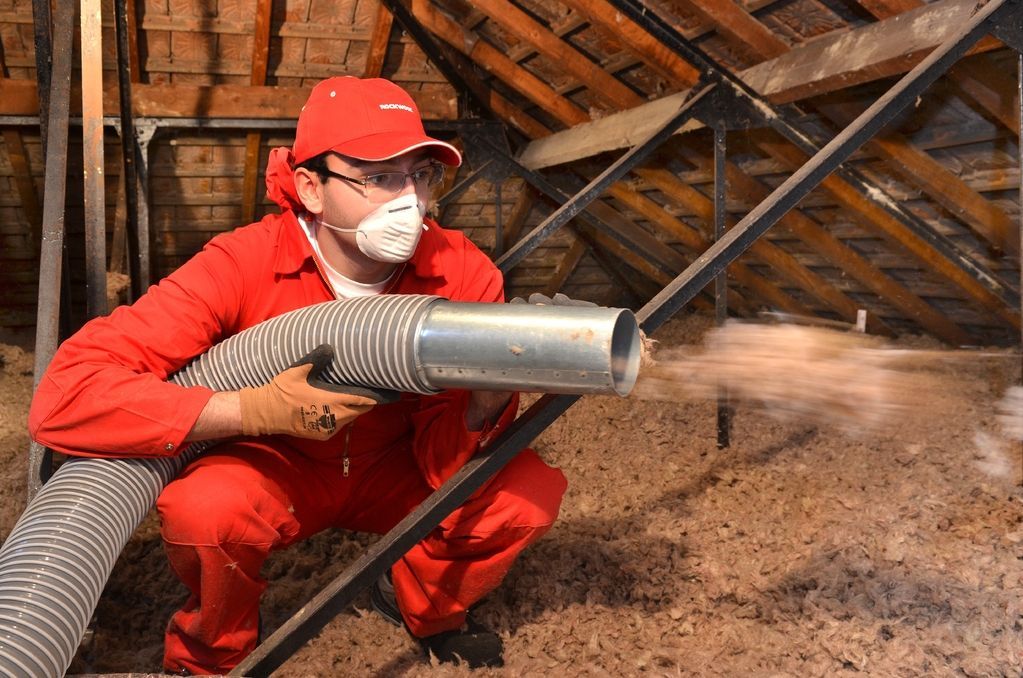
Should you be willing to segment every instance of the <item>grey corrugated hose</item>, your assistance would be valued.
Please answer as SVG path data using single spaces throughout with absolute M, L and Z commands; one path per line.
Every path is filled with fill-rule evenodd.
M 336 358 L 323 376 L 325 381 L 428 394 L 448 388 L 507 389 L 565 393 L 628 393 L 637 378 L 640 352 L 638 328 L 631 312 L 621 309 L 448 302 L 437 297 L 413 295 L 387 295 L 318 304 L 279 316 L 229 338 L 172 376 L 171 381 L 186 386 L 203 385 L 218 391 L 262 384 L 322 343 L 333 346 Z M 0 550 L 0 675 L 33 678 L 65 675 L 117 557 L 164 487 L 206 447 L 198 443 L 173 458 L 71 459 L 62 465 L 31 502 Z

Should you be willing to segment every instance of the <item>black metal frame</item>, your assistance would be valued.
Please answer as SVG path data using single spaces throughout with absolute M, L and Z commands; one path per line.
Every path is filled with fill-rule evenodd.
M 969 23 L 914 68 L 892 88 L 814 156 L 642 308 L 637 315 L 643 329 L 648 333 L 656 330 L 748 248 L 762 234 L 873 135 L 963 55 L 1004 13 L 1018 8 L 1020 0 L 993 0 L 977 11 Z M 231 675 L 267 676 L 354 599 L 358 592 L 370 585 L 399 558 L 571 406 L 580 397 L 573 395 L 543 396 L 487 448 L 481 452 L 319 594 L 253 652 Z M 584 202 L 578 195 L 573 204 L 581 210 Z M 626 5 L 626 0 L 610 0 L 617 5 Z M 593 181 L 585 193 L 593 193 Z
M 142 249 L 139 242 L 140 235 L 138 226 L 139 210 L 138 198 L 140 186 L 137 162 L 139 154 L 133 112 L 131 93 L 131 67 L 129 55 L 129 33 L 127 5 L 128 0 L 114 0 L 119 93 L 120 101 L 120 133 L 125 192 L 126 222 L 126 239 L 132 299 L 138 299 L 149 284 L 149 270 L 144 270 L 140 257 Z
M 724 124 L 714 128 L 714 233 L 715 241 L 719 240 L 725 235 L 727 218 L 726 205 L 727 181 L 726 166 L 727 157 L 726 132 Z M 727 389 L 719 385 L 717 392 L 716 421 L 717 449 L 723 449 L 730 446 L 731 419 L 731 409 L 729 405 Z M 726 322 L 728 313 L 728 293 L 727 272 L 724 270 L 716 276 L 714 287 L 716 325 L 720 327 Z

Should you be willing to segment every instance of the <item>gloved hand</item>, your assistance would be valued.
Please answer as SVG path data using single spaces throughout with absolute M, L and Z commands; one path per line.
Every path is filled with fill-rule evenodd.
M 520 297 L 514 297 L 508 303 L 517 304 L 528 303 L 538 305 L 569 306 L 588 307 L 595 307 L 598 305 L 589 301 L 573 299 L 561 293 L 557 293 L 551 298 L 541 293 L 533 293 L 528 297 L 528 302 Z
M 239 392 L 243 434 L 248 435 L 284 434 L 318 440 L 327 440 L 339 430 L 380 402 L 390 402 L 398 395 L 394 392 L 333 384 L 324 381 L 318 377 L 329 365 L 333 357 L 333 348 L 325 343 L 277 375 L 270 383 L 257 387 L 244 387 Z

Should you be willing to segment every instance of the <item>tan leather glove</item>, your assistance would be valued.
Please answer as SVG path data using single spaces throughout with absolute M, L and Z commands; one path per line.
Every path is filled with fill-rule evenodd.
M 284 434 L 318 440 L 326 440 L 378 403 L 392 399 L 391 392 L 330 384 L 319 379 L 319 375 L 326 369 L 333 357 L 333 349 L 328 345 L 321 345 L 294 365 L 278 374 L 271 382 L 262 386 L 242 388 L 239 392 L 243 434 L 248 435 Z

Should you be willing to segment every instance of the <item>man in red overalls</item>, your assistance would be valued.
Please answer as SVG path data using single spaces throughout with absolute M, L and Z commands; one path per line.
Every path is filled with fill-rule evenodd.
M 443 166 L 461 164 L 456 148 L 426 136 L 414 100 L 392 82 L 345 77 L 319 82 L 300 114 L 293 148 L 271 151 L 266 174 L 268 193 L 283 212 L 212 239 L 202 251 L 131 305 L 90 322 L 61 346 L 35 392 L 29 426 L 35 440 L 65 454 L 87 456 L 171 456 L 194 441 L 222 440 L 166 487 L 157 502 L 169 562 L 192 594 L 167 625 L 164 668 L 175 672 L 226 673 L 252 651 L 257 641 L 260 597 L 266 586 L 259 569 L 272 550 L 284 548 L 329 527 L 384 533 L 426 498 L 516 416 L 517 394 L 450 390 L 434 396 L 403 394 L 398 402 L 381 406 L 361 396 L 328 392 L 308 384 L 312 364 L 285 370 L 265 386 L 227 393 L 167 383 L 167 377 L 223 339 L 274 316 L 318 302 L 374 294 L 431 294 L 462 301 L 503 302 L 503 277 L 490 260 L 459 232 L 447 231 L 423 215 L 432 189 L 442 179 Z M 526 449 L 397 563 L 373 591 L 374 608 L 409 630 L 426 650 L 447 661 L 465 660 L 472 666 L 501 664 L 501 639 L 467 615 L 469 608 L 500 583 L 520 551 L 547 531 L 556 518 L 565 486 L 564 476 Z M 335 426 L 311 429 L 301 423 L 301 407 L 312 403 L 335 413 Z

